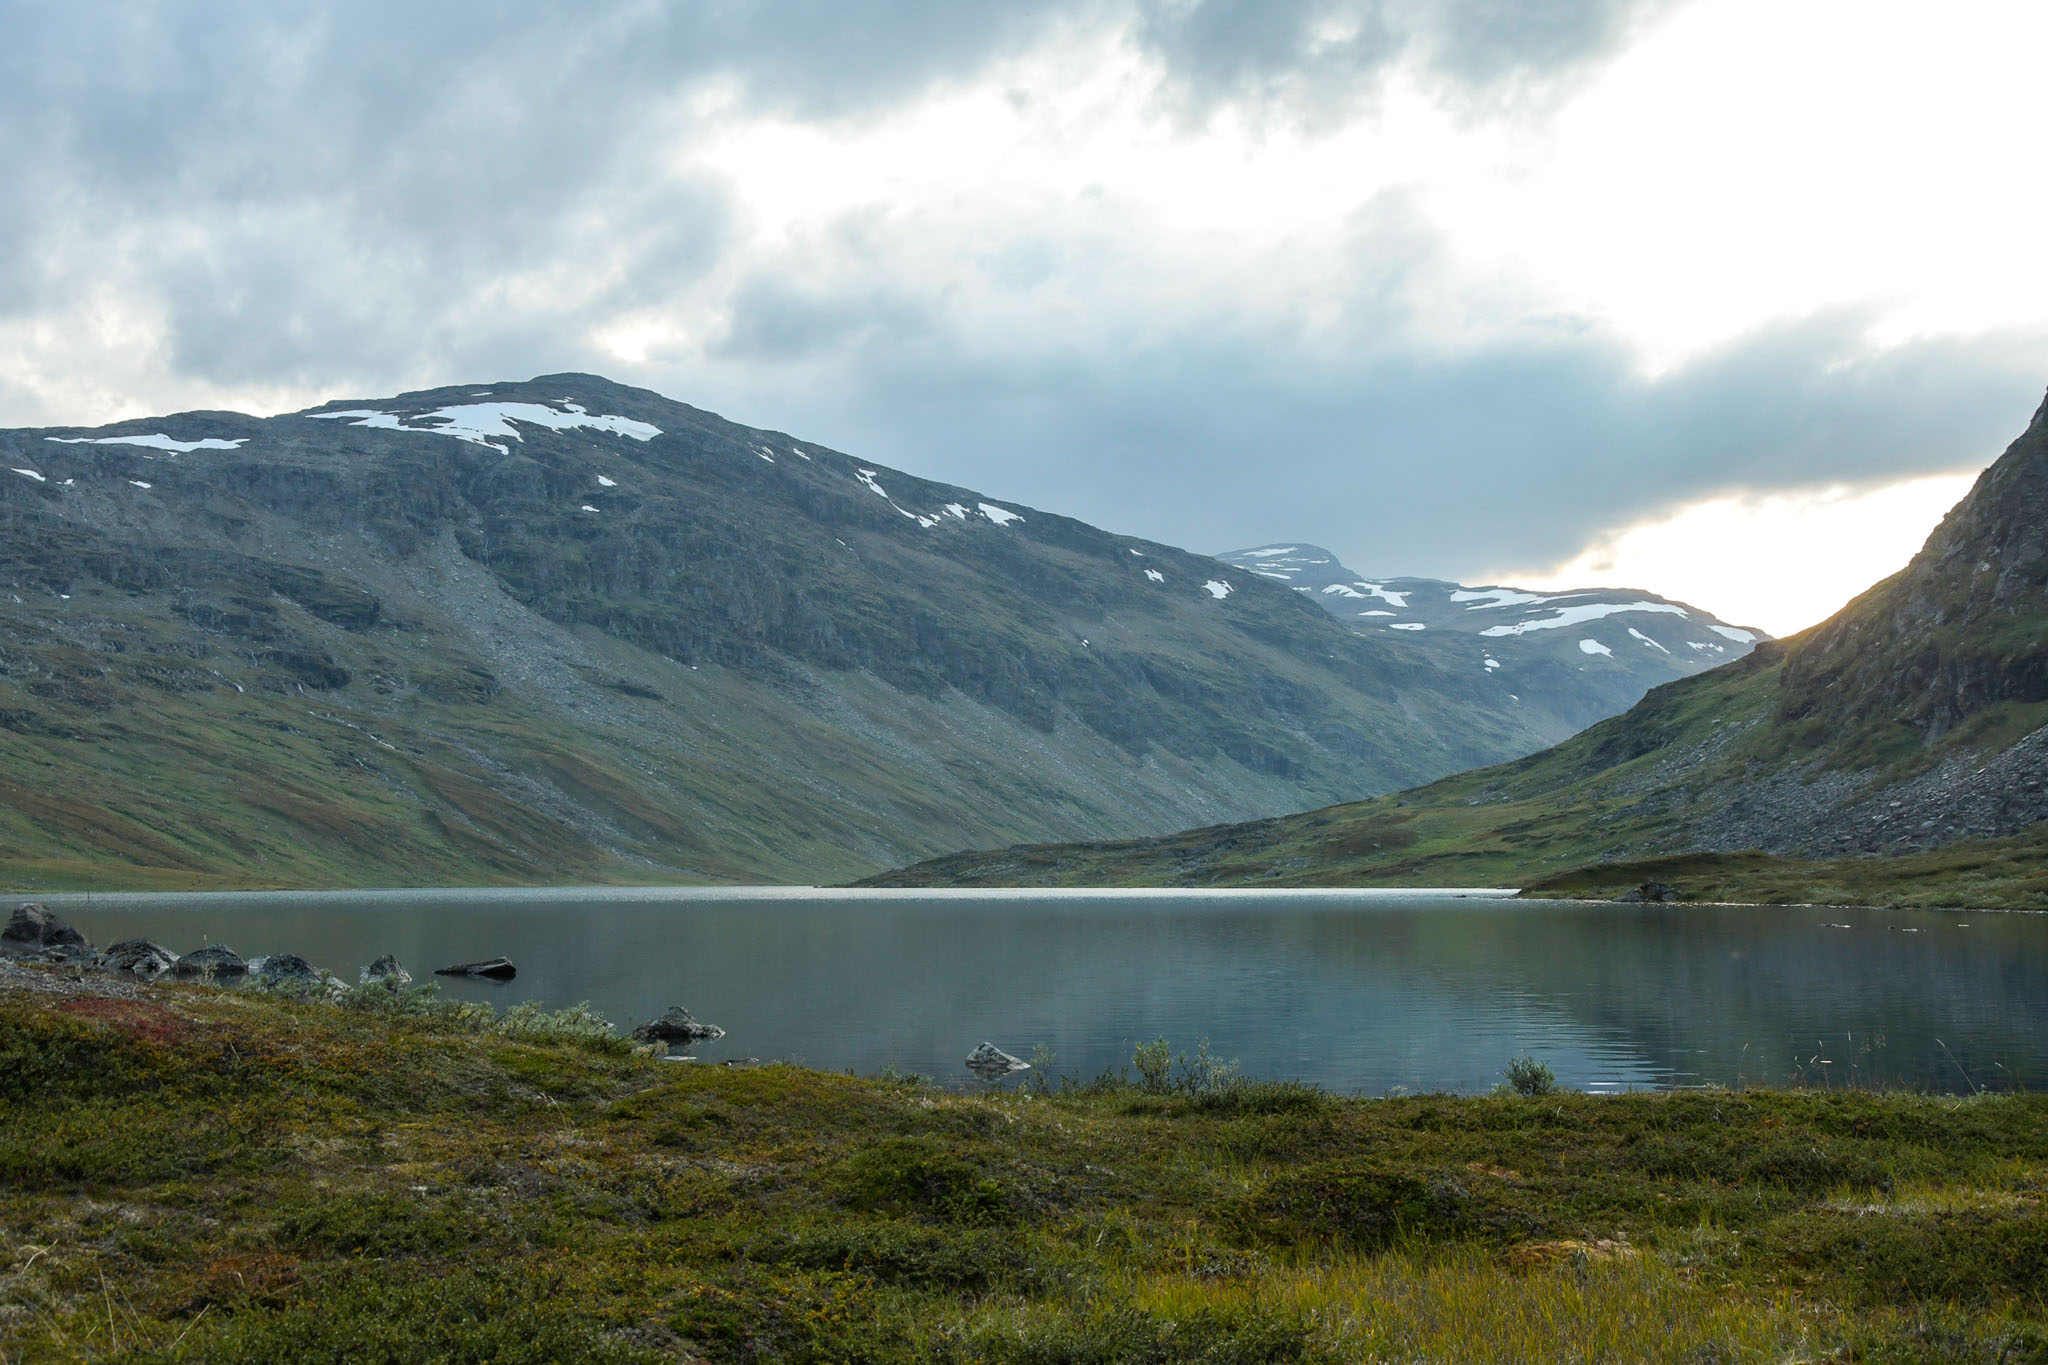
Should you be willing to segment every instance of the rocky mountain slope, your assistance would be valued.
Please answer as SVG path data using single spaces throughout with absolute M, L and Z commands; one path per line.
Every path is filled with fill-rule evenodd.
M 1731 625 L 1698 608 L 1639 590 L 1598 588 L 1549 593 L 1499 586 L 1473 587 L 1431 578 L 1368 578 L 1343 565 L 1328 549 L 1292 542 L 1225 552 L 1218 559 L 1297 589 L 1352 629 L 1413 639 L 1424 632 L 1475 637 L 1479 662 L 1514 698 L 1575 719 L 1579 728 L 1628 709 L 1652 687 L 1738 659 L 1766 635 L 1758 630 Z
M 1324 804 L 1536 749 L 1576 729 L 1574 712 L 1508 696 L 1471 640 L 1364 638 L 1269 578 L 965 489 L 933 483 L 587 375 L 344 401 L 269 419 L 207 411 L 82 430 L 0 431 L 0 870 L 15 885 L 379 884 L 608 878 L 835 880 L 953 848 L 1018 840 L 1125 837 Z
M 1735 893 L 1895 899 L 1902 885 L 1923 902 L 2048 904 L 2048 640 L 2048 402 L 1941 525 L 1909 566 L 1813 629 L 1759 646 L 1738 662 L 1657 688 L 1636 706 L 1541 754 L 1390 796 L 1295 816 L 1114 846 L 1021 848 L 951 858 L 891 875 L 895 883 L 1148 884 L 1550 884 L 1580 891 L 1610 891 L 1645 869 Z

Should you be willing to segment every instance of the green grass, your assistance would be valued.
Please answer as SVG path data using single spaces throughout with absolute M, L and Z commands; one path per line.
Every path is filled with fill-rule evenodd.
M 659 1063 L 572 1016 L 508 1020 L 358 992 L 353 1009 L 195 987 L 128 987 L 13 969 L 0 976 L 0 1359 L 14 1360 L 983 1361 L 2048 1361 L 2048 1097 L 1803 1092 L 1361 1098 L 1242 1081 L 1198 1058 L 1140 1069 L 1151 1085 L 1101 1078 L 974 1093 L 774 1065 L 735 1069 Z

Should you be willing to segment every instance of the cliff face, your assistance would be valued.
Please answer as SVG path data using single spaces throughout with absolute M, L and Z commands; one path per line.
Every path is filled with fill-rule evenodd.
M 1877 586 L 1802 641 L 1787 661 L 1782 714 L 1788 722 L 1822 714 L 1871 715 L 1912 732 L 1923 743 L 1937 742 L 1994 706 L 2048 702 L 2048 401 L 2027 428 L 1948 516 L 1905 570 Z
M 956 847 L 1009 839 L 1122 837 L 1312 806 L 1533 750 L 1570 732 L 1570 718 L 1507 697 L 1455 641 L 1362 639 L 1284 587 L 1207 558 L 902 473 L 586 375 L 346 401 L 276 418 L 196 412 L 97 429 L 0 432 L 0 860 L 33 878 L 152 876 L 317 883 L 691 876 L 751 880 L 828 880 Z

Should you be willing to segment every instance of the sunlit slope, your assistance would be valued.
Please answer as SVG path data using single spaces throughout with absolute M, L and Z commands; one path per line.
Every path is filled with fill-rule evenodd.
M 1762 898 L 2048 905 L 2048 729 L 2048 405 L 1943 523 L 1912 563 L 1815 629 L 1759 648 L 1739 662 L 1652 690 L 1637 706 L 1545 752 L 1384 797 L 1294 816 L 1115 845 L 1018 848 L 939 860 L 891 876 L 898 884 L 1229 885 L 1511 884 L 1606 895 L 1644 878 L 1669 881 L 1694 894 Z

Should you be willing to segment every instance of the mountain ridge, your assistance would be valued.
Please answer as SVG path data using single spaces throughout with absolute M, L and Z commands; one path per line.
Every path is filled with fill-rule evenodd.
M 1654 686 L 1739 658 L 1767 633 L 1730 624 L 1702 609 L 1640 589 L 1599 587 L 1540 592 L 1500 585 L 1472 586 L 1418 576 L 1373 577 L 1359 574 L 1322 547 L 1302 542 L 1284 542 L 1221 553 L 1217 558 L 1293 588 L 1357 633 L 1450 634 L 1477 646 L 1475 658 L 1515 698 L 1570 717 L 1577 729 L 1625 710 Z
M 1320 804 L 1539 747 L 1575 728 L 1571 717 L 1504 700 L 1455 643 L 1360 639 L 1288 590 L 1186 551 L 897 470 L 589 375 L 336 400 L 268 419 L 215 411 L 0 435 L 0 863 L 20 885 L 315 884 L 587 879 L 808 881 L 842 878 L 987 838 L 1139 833 Z
M 956 856 L 872 879 L 875 884 L 1008 884 L 1321 885 L 1513 883 L 1604 895 L 1650 867 L 1702 894 L 1783 899 L 1913 895 L 1928 903 L 2048 906 L 2048 552 L 2048 401 L 2027 428 L 1985 472 L 1908 565 L 1808 631 L 1759 645 L 1740 661 L 1655 688 L 1631 709 L 1541 753 L 1375 799 L 1292 816 L 1117 845 L 1024 847 Z

